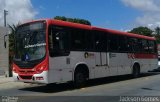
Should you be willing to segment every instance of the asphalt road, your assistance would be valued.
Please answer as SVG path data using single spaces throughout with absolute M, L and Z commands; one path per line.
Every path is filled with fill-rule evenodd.
M 64 84 L 45 86 L 47 85 L 35 85 L 20 83 L 12 82 L 6 83 L 2 88 L 2 85 L 0 85 L 0 92 L 1 100 L 9 99 L 12 100 L 18 100 L 18 102 L 69 102 L 119 102 L 121 99 L 121 102 L 129 102 L 122 99 L 124 99 L 123 95 L 124 96 L 138 96 L 144 98 L 141 96 L 151 96 L 155 97 L 160 96 L 160 74 L 158 73 L 148 73 L 146 74 L 142 74 L 140 78 L 133 79 L 133 78 L 128 75 L 122 76 L 111 77 L 93 80 L 90 81 L 85 88 L 78 89 L 74 89 L 71 84 Z M 157 99 L 155 102 L 160 102 L 160 98 Z

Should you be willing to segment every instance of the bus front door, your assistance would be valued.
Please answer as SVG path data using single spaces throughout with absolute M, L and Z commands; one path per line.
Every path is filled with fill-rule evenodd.
M 95 68 L 94 75 L 95 73 L 95 78 L 105 77 L 109 76 L 108 60 L 108 55 L 107 57 L 108 54 L 104 52 L 97 52 L 95 55 Z

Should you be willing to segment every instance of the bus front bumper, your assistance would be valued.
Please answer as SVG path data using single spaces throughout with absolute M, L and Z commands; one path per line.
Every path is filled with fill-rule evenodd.
M 39 83 L 44 84 L 48 84 L 48 71 L 43 71 L 43 72 L 39 74 L 27 75 L 19 75 L 18 73 L 12 72 L 13 73 L 13 77 L 15 81 L 23 82 L 30 83 L 37 83 L 38 84 Z

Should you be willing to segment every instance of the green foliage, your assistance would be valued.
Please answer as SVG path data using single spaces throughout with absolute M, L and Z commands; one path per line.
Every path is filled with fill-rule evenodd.
M 160 35 L 156 35 L 155 37 L 157 41 L 158 44 L 160 44 Z
M 62 16 L 57 16 L 55 17 L 54 18 L 54 19 L 59 20 L 71 22 L 76 23 L 88 25 L 92 25 L 91 24 L 88 20 L 76 18 L 69 18 Z
M 10 71 L 9 69 L 10 72 L 8 73 L 11 73 L 12 63 L 13 61 L 14 51 L 15 50 L 14 47 L 15 38 L 14 40 L 15 33 L 17 26 L 13 25 L 12 26 L 10 25 L 7 26 L 10 28 L 11 32 L 9 35 L 9 67 Z M 10 76 L 12 76 L 11 74 Z
M 148 36 L 152 36 L 153 31 L 147 27 L 145 27 L 139 26 L 141 27 L 134 28 L 134 29 L 129 32 L 132 33 Z
M 157 40 L 157 43 L 160 44 L 160 27 L 156 27 L 155 30 L 155 36 Z

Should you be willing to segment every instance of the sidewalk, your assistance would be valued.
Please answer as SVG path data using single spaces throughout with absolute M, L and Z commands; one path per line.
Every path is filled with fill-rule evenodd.
M 11 82 L 13 82 L 13 77 L 10 77 L 0 76 L 0 84 Z

